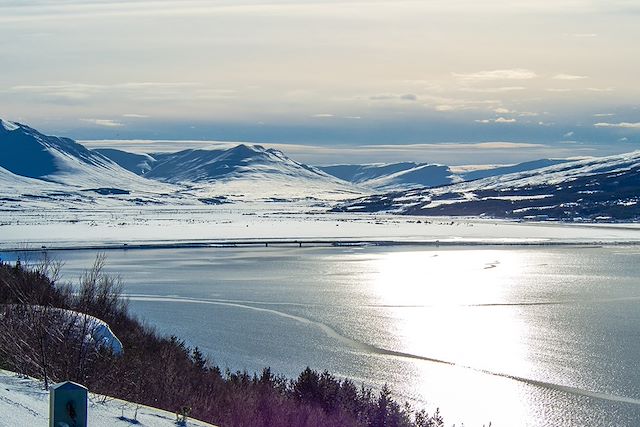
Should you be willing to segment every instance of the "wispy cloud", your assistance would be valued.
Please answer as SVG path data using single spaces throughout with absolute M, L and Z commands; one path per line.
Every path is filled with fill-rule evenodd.
M 84 122 L 91 123 L 98 126 L 107 127 L 120 127 L 124 126 L 124 124 L 114 120 L 110 119 L 102 119 L 89 118 L 85 119 L 80 119 Z
M 469 143 L 447 143 L 425 144 L 412 144 L 390 145 L 364 145 L 359 147 L 366 149 L 385 150 L 417 150 L 435 148 L 453 150 L 463 150 L 467 149 L 482 150 L 507 149 L 513 149 L 539 147 L 545 146 L 541 144 L 503 141 L 493 141 L 489 142 Z
M 475 120 L 476 123 L 480 123 L 484 124 L 495 123 L 501 124 L 516 123 L 517 121 L 516 119 L 512 118 L 499 117 L 495 119 L 483 119 Z
M 562 74 L 556 74 L 556 75 L 552 77 L 552 79 L 559 80 L 570 80 L 568 81 L 574 80 L 578 80 L 587 79 L 588 77 L 589 76 L 580 75 L 564 74 L 560 73 Z
M 595 127 L 604 128 L 614 128 L 635 129 L 640 129 L 640 122 L 631 123 L 631 122 L 610 123 L 604 122 L 600 122 L 594 124 Z
M 527 80 L 537 78 L 537 73 L 527 69 L 515 68 L 517 69 L 502 69 L 487 71 L 483 71 L 472 73 L 453 73 L 453 76 L 459 79 L 469 81 L 482 81 L 505 80 Z
M 149 115 L 137 114 L 123 114 L 122 117 L 129 118 L 150 118 L 150 116 Z
M 316 114 L 312 115 L 312 117 L 317 118 L 331 118 L 336 116 L 334 114 L 326 113 L 318 113 L 320 114 Z
M 393 100 L 412 101 L 418 101 L 418 96 L 414 94 L 409 93 L 407 94 L 402 94 L 398 95 L 394 94 L 384 94 L 374 95 L 369 97 L 370 100 L 379 101 Z
M 45 97 L 58 98 L 81 101 L 99 95 L 112 94 L 116 93 L 125 94 L 134 94 L 138 95 L 142 94 L 157 97 L 185 94 L 184 90 L 188 88 L 197 88 L 201 84 L 193 82 L 128 82 L 109 84 L 99 84 L 76 82 L 57 82 L 53 83 L 32 85 L 16 85 L 6 89 L 7 92 L 20 93 L 28 93 Z
M 578 38 L 593 38 L 598 37 L 598 34 L 596 33 L 570 33 L 572 34 L 567 34 L 568 36 Z
M 495 123 L 515 123 L 517 120 L 513 118 L 510 118 L 500 117 L 496 119 L 495 118 Z
M 462 87 L 458 89 L 463 92 L 480 93 L 497 93 L 506 92 L 521 91 L 527 88 L 523 86 L 505 86 L 503 87 L 477 88 L 471 87 Z

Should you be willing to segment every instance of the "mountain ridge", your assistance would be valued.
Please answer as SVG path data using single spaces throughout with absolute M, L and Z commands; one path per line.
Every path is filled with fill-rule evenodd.
M 640 220 L 640 151 L 618 155 L 563 163 L 539 169 L 470 181 L 429 189 L 391 192 L 367 197 L 339 206 L 336 210 L 355 212 L 390 212 L 412 215 L 443 216 L 485 216 L 499 218 L 561 220 Z

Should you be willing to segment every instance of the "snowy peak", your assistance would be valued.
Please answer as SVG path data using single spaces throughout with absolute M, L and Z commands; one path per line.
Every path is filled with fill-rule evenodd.
M 287 176 L 293 178 L 316 179 L 334 182 L 338 180 L 315 168 L 297 162 L 289 158 L 283 153 L 274 149 L 267 149 L 263 146 L 241 144 L 228 149 L 193 149 L 180 151 L 175 153 L 155 154 L 149 155 L 145 165 L 150 168 L 143 173 L 145 177 L 173 183 L 207 183 L 230 179 L 247 178 L 260 174 L 264 177 L 273 176 Z M 103 154 L 130 170 L 131 162 L 135 162 L 139 165 L 143 158 L 139 157 L 126 157 L 123 152 L 115 153 L 102 150 Z
M 101 191 L 113 190 L 122 193 L 130 192 L 132 189 L 170 191 L 169 187 L 142 178 L 124 169 L 101 154 L 89 150 L 71 139 L 45 135 L 26 125 L 3 120 L 0 129 L 0 166 L 14 176 L 36 179 L 30 183 L 41 181 L 59 184 L 78 189 L 97 189 Z
M 13 131 L 19 129 L 20 126 L 18 124 L 0 119 L 0 130 L 9 131 Z
M 257 145 L 241 144 L 227 149 L 190 149 L 172 153 L 140 155 L 113 150 L 100 150 L 100 152 L 125 168 L 146 178 L 190 187 L 201 199 L 224 196 L 232 196 L 242 200 L 271 199 L 281 199 L 294 200 L 312 198 L 332 200 L 353 197 L 368 193 L 368 191 L 341 180 L 318 169 L 292 160 L 280 151 Z

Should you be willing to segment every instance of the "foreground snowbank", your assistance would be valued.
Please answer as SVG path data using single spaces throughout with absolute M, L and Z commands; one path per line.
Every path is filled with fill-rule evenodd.
M 43 390 L 40 382 L 34 379 L 20 377 L 9 371 L 0 370 L 0 427 L 12 427 L 19 426 L 42 427 L 48 426 L 49 396 L 48 391 Z M 109 398 L 105 400 L 103 396 L 90 393 L 88 412 L 88 425 L 92 427 L 105 427 L 141 425 L 147 427 L 173 427 L 177 426 L 175 414 L 150 407 L 142 406 L 116 399 Z M 204 422 L 189 420 L 184 426 L 203 427 L 211 427 L 212 425 Z M 134 418 L 137 406 L 137 422 Z

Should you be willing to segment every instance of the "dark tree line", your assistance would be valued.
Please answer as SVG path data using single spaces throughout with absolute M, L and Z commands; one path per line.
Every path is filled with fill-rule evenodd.
M 0 264 L 0 368 L 43 379 L 46 384 L 51 381 L 71 380 L 84 384 L 93 392 L 171 411 L 223 426 L 272 427 L 288 426 L 331 427 L 367 426 L 376 427 L 401 427 L 408 426 L 431 427 L 444 426 L 439 413 L 430 415 L 423 411 L 414 411 L 407 405 L 402 406 L 393 400 L 387 386 L 377 393 L 363 386 L 358 387 L 349 379 L 339 379 L 328 372 L 320 372 L 307 368 L 295 380 L 275 375 L 267 367 L 260 373 L 223 371 L 208 360 L 198 348 L 190 348 L 180 338 L 161 336 L 129 314 L 125 298 L 121 298 L 121 285 L 118 279 L 103 273 L 104 257 L 98 257 L 92 269 L 85 273 L 76 287 L 58 283 L 60 265 L 46 259 L 34 266 Z M 107 322 L 122 343 L 124 352 L 118 355 L 109 347 L 96 345 L 86 338 L 89 326 L 80 313 L 85 313 Z

